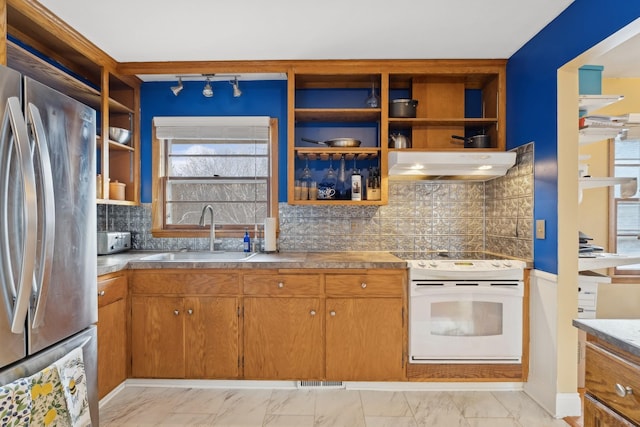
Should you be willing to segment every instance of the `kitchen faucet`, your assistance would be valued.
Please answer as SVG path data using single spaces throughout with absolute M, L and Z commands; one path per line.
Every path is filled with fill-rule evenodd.
M 204 205 L 199 222 L 199 226 L 204 226 L 204 221 L 206 212 L 209 211 L 211 216 L 210 225 L 210 239 L 209 250 L 213 252 L 215 249 L 215 233 L 214 214 L 213 207 L 209 204 L 205 206 Z

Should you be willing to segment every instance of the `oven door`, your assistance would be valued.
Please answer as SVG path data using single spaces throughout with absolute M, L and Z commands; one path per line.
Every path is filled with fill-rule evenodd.
M 506 285 L 463 285 L 452 283 L 445 284 L 441 283 L 433 286 L 412 284 L 410 303 L 410 363 L 520 363 L 522 354 L 523 294 L 522 283 Z

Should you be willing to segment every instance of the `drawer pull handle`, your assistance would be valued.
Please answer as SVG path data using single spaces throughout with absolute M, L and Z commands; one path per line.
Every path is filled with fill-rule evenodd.
M 179 315 L 179 310 L 174 310 L 174 315 L 177 315 L 175 316 Z
M 100 291 L 98 294 L 98 296 L 103 296 L 105 295 L 105 291 L 103 290 L 104 291 Z
M 284 287 L 284 283 L 283 282 L 279 282 L 278 284 L 278 288 L 282 288 Z
M 316 315 L 316 311 L 315 310 L 311 310 L 310 313 L 311 316 L 315 316 Z
M 335 315 L 336 317 L 336 312 L 332 310 L 330 312 L 330 316 L 334 317 Z
M 618 383 L 616 383 L 615 387 L 615 391 L 617 395 L 621 397 L 625 397 L 628 395 L 632 395 L 633 391 L 631 387 L 629 386 L 624 386 Z
M 192 315 L 193 314 L 193 310 L 191 309 L 189 309 L 188 312 L 189 315 Z
M 363 282 L 361 284 L 361 288 L 365 289 L 367 287 L 367 283 Z

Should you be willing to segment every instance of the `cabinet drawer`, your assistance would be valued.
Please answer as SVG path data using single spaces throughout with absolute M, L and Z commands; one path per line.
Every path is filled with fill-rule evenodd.
M 588 394 L 584 396 L 584 406 L 583 427 L 603 427 L 607 426 L 628 427 L 633 427 L 637 424 L 632 423 L 599 402 Z
M 243 286 L 244 294 L 249 295 L 282 296 L 316 296 L 322 294 L 322 287 L 321 276 L 316 274 L 248 274 L 244 276 Z
M 640 392 L 640 366 L 622 358 L 588 341 L 586 347 L 586 361 L 585 384 L 586 391 L 603 403 L 636 423 L 640 423 L 640 396 L 635 394 Z M 633 392 L 621 398 L 616 392 L 616 387 L 631 387 Z
M 126 298 L 127 292 L 127 275 L 120 275 L 118 276 L 103 278 L 99 277 L 97 286 L 98 298 L 98 307 L 101 307 L 122 299 Z
M 240 281 L 238 273 L 232 272 L 166 272 L 153 270 L 155 271 L 136 271 L 132 276 L 132 294 L 164 294 L 213 295 L 228 294 L 237 295 L 239 292 L 239 285 Z
M 370 274 L 330 274 L 326 276 L 326 292 L 327 296 L 352 296 L 375 297 L 402 297 L 404 289 L 403 273 L 396 274 L 382 274 L 378 275 Z

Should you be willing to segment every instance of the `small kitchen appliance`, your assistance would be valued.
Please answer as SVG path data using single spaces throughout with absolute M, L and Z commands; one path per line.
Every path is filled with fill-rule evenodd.
M 97 255 L 106 255 L 126 251 L 131 249 L 131 232 L 102 231 L 97 233 Z
M 410 260 L 409 265 L 410 285 L 409 296 L 409 363 L 520 363 L 522 356 L 523 301 L 524 289 L 524 262 L 513 260 Z

